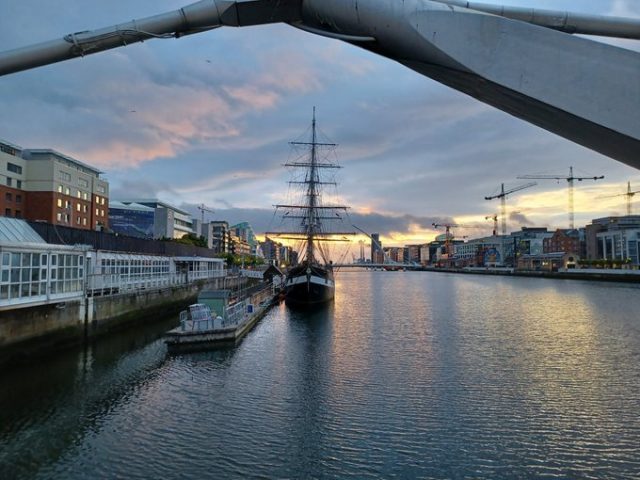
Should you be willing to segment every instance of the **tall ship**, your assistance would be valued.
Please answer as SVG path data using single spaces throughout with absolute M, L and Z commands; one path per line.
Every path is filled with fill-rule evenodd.
M 319 141 L 314 107 L 309 141 L 296 141 L 288 143 L 299 153 L 283 165 L 290 168 L 294 173 L 293 178 L 289 183 L 291 203 L 274 205 L 284 225 L 290 226 L 290 231 L 268 232 L 267 235 L 293 241 L 299 262 L 288 270 L 284 285 L 285 302 L 290 305 L 299 306 L 310 306 L 323 304 L 333 300 L 335 293 L 334 271 L 330 245 L 334 242 L 349 241 L 347 237 L 355 233 L 342 229 L 348 208 L 344 205 L 328 204 L 323 196 L 326 188 L 337 185 L 331 175 L 340 167 L 329 153 L 335 151 L 336 144 Z

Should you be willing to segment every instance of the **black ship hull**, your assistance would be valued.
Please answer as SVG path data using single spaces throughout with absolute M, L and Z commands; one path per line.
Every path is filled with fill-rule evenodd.
M 311 266 L 305 265 L 300 265 L 292 269 L 287 276 L 285 282 L 285 301 L 288 305 L 304 307 L 323 304 L 333 300 L 335 292 L 335 287 L 332 270 L 316 265 Z

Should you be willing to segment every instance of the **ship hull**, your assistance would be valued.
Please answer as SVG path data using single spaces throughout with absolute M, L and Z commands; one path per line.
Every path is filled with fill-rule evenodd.
M 335 294 L 335 286 L 332 271 L 322 267 L 317 266 L 309 267 L 303 265 L 292 269 L 287 276 L 285 283 L 285 301 L 288 305 L 297 306 L 307 306 L 320 305 L 332 301 Z

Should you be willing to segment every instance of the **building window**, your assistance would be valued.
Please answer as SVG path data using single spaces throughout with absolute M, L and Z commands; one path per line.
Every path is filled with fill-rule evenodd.
M 71 180 L 71 175 L 68 173 L 63 171 L 59 171 L 58 174 L 58 179 L 62 181 L 70 182 Z
M 4 144 L 0 144 L 0 151 L 1 151 L 10 155 L 15 156 L 17 155 L 17 150 L 9 146 Z
M 57 201 L 57 206 L 60 208 L 62 208 L 63 204 L 62 203 L 62 199 L 58 198 Z
M 78 183 L 79 186 L 84 188 L 88 188 L 89 185 L 88 180 L 87 180 L 83 178 L 79 178 Z
M 16 203 L 22 203 L 22 196 L 18 194 L 17 194 L 15 198 Z
M 77 198 L 80 199 L 81 197 L 81 191 L 79 190 L 77 190 Z
M 71 202 L 67 200 L 66 202 L 65 200 L 65 209 L 71 209 Z
M 104 217 L 105 215 L 105 213 L 103 209 L 101 209 L 100 212 L 100 216 Z
M 101 185 L 98 185 L 96 188 L 97 191 L 101 193 L 106 193 L 106 190 L 105 186 Z
M 10 217 L 11 215 L 11 210 L 10 208 L 6 208 L 5 211 L 5 216 Z
M 81 205 L 82 204 L 78 203 L 77 202 L 76 207 L 77 212 L 80 212 L 81 210 Z
M 101 198 L 101 205 L 104 205 L 105 203 L 105 198 L 103 198 L 105 197 Z
M 83 200 L 86 200 L 84 201 L 88 200 L 88 196 L 87 192 L 83 192 Z
M 15 214 L 15 218 L 20 218 L 18 219 L 22 218 L 22 214 L 20 210 L 16 210 Z
M 65 193 L 66 195 L 70 195 L 70 190 L 67 186 L 65 189 Z
M 15 186 L 19 189 L 22 189 L 22 180 L 17 180 L 17 186 Z
M 7 165 L 7 170 L 14 173 L 21 174 L 22 174 L 22 167 L 8 162 Z
M 63 191 L 63 187 L 62 185 L 58 185 L 57 191 L 59 192 L 57 193 L 62 193 Z
M 95 197 L 95 200 L 96 204 L 99 204 L 100 200 L 100 198 L 97 194 Z
M 96 216 L 99 216 L 99 210 L 100 209 L 96 208 L 95 213 Z
M 82 206 L 83 210 L 82 210 L 84 214 L 88 213 L 88 206 L 86 205 L 84 205 Z
M 6 185 L 10 187 L 12 186 L 12 179 L 11 177 L 7 177 L 6 180 Z
M 82 219 L 82 223 L 85 227 L 87 224 L 87 219 L 86 217 Z
M 5 195 L 5 199 L 7 202 L 11 202 L 13 200 L 12 198 L 12 194 L 8 192 Z
M 80 217 L 76 217 L 76 224 L 79 225 L 80 225 L 81 221 L 81 218 Z

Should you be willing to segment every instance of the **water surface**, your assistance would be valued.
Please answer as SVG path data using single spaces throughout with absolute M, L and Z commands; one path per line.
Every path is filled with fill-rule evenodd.
M 159 335 L 176 320 L 124 333 L 81 350 L 66 352 L 36 365 L 0 374 L 0 478 L 553 478 L 638 478 L 640 468 L 640 288 L 633 285 L 541 279 L 471 276 L 425 272 L 340 272 L 335 304 L 315 313 L 292 311 L 283 305 L 274 308 L 238 347 L 169 356 Z

